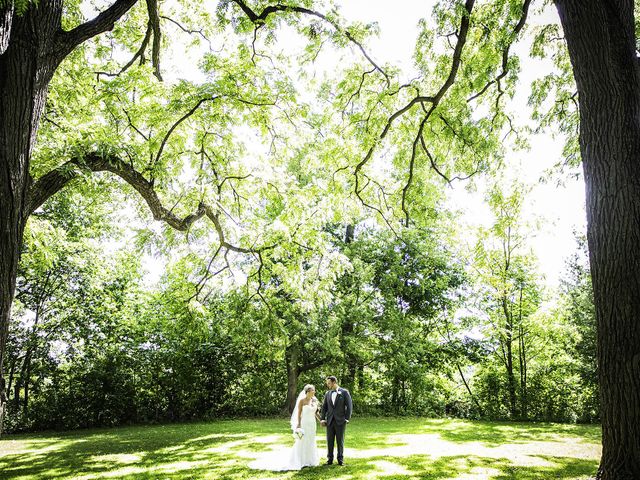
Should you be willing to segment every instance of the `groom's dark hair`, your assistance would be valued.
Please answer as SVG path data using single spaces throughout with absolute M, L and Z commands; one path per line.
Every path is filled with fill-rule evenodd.
M 337 378 L 334 376 L 328 376 L 327 375 L 326 380 L 330 380 L 335 383 L 337 383 Z

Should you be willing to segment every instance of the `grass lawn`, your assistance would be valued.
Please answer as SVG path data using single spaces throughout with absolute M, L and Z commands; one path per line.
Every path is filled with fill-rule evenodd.
M 601 450 L 599 427 L 555 424 L 524 424 L 435 419 L 354 418 L 347 430 L 344 468 L 336 465 L 306 468 L 299 472 L 278 473 L 249 470 L 246 463 L 270 449 L 286 449 L 292 440 L 286 419 L 234 420 L 23 435 L 3 436 L 0 440 L 0 479 L 230 479 L 253 478 L 331 479 L 335 480 L 379 478 L 390 479 L 420 478 L 435 479 L 585 479 L 595 475 Z M 318 448 L 325 454 L 324 430 L 318 426 Z

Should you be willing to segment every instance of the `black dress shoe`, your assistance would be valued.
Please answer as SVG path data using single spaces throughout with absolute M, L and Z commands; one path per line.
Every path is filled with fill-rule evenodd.
M 344 462 L 340 461 L 338 461 L 338 465 L 340 466 L 344 466 Z
M 324 464 L 327 465 L 332 465 L 333 463 L 333 461 L 328 461 Z

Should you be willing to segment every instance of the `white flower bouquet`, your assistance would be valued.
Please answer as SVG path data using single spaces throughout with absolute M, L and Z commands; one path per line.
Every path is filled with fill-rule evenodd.
M 293 435 L 294 439 L 299 440 L 297 439 L 302 439 L 304 435 L 304 430 L 301 428 L 296 428 L 293 433 Z

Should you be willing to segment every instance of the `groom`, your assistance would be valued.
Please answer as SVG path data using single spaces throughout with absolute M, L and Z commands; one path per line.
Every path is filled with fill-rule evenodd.
M 346 425 L 349 421 L 352 413 L 352 400 L 349 391 L 338 386 L 337 380 L 335 376 L 328 376 L 326 379 L 326 384 L 329 390 L 326 392 L 321 410 L 321 425 L 326 426 L 327 430 L 327 446 L 328 450 L 327 463 L 329 465 L 333 464 L 334 452 L 334 440 L 337 441 L 337 446 L 338 452 L 337 456 L 338 464 L 342 466 L 343 462 L 344 440 Z

